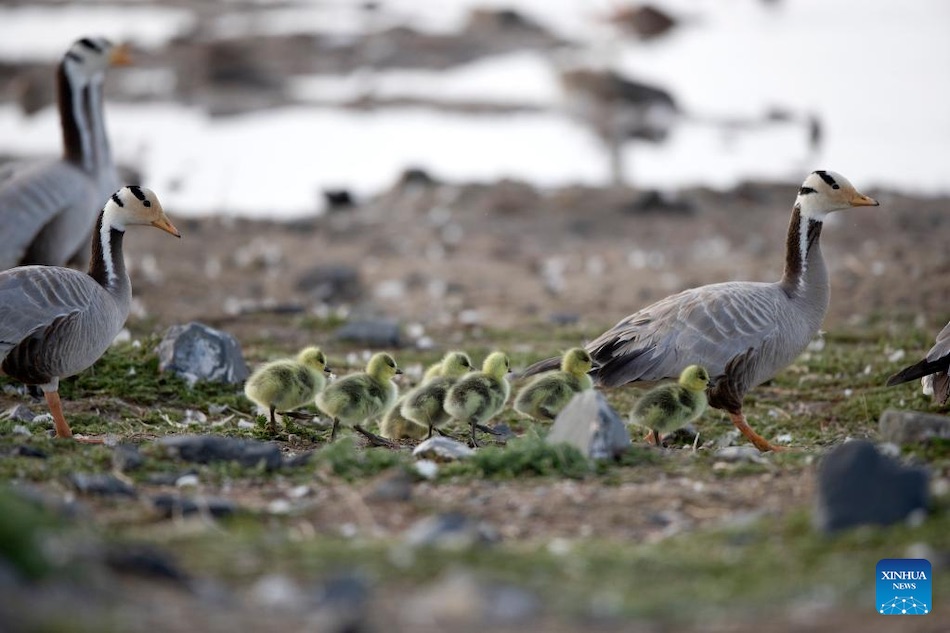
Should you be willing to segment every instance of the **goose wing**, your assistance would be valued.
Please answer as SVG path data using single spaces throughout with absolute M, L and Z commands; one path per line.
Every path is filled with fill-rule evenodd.
M 704 365 L 714 380 L 722 376 L 731 359 L 750 350 L 774 357 L 789 306 L 786 295 L 773 283 L 729 282 L 692 289 L 670 296 L 626 318 L 586 346 L 599 367 L 596 371 L 597 381 L 602 385 L 611 387 L 633 382 L 649 382 L 676 378 L 685 367 L 691 364 Z M 768 359 L 761 358 L 754 364 L 757 374 L 768 369 Z
M 32 246 L 45 227 L 58 217 L 73 213 L 90 218 L 85 224 L 91 226 L 98 203 L 94 183 L 84 171 L 62 160 L 33 163 L 16 167 L 0 168 L 0 270 L 4 270 L 18 265 Z M 56 265 L 65 264 L 75 253 L 74 245 L 84 243 L 88 238 L 88 234 L 82 232 L 78 235 L 49 236 L 50 244 L 41 246 L 37 252 L 45 253 L 51 250 L 73 250 L 68 253 L 64 252 L 43 262 Z M 67 248 L 62 248 L 56 243 L 59 238 L 65 238 Z
M 950 324 L 949 322 L 937 336 L 935 344 L 929 351 L 924 359 L 902 370 L 887 380 L 887 386 L 892 386 L 940 372 L 946 372 L 950 366 Z
M 92 278 L 85 274 L 71 269 L 42 266 L 26 266 L 0 273 L 0 364 L 5 361 L 10 351 L 29 338 L 44 339 L 52 341 L 67 327 L 95 311 L 101 302 L 103 290 Z M 91 322 L 105 322 L 104 318 Z M 97 337 L 86 337 L 90 342 Z

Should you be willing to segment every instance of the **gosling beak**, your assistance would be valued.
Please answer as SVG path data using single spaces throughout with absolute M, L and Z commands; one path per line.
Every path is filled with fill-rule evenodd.
M 879 202 L 872 198 L 856 191 L 849 201 L 849 202 L 852 207 L 869 206 L 879 206 Z
M 181 237 L 181 235 L 177 228 L 172 224 L 168 218 L 163 215 L 150 223 L 153 226 L 169 233 L 179 238 Z
M 401 375 L 404 373 L 401 368 L 396 368 L 395 373 L 397 375 Z
M 114 47 L 110 53 L 109 60 L 110 65 L 115 66 L 127 66 L 133 63 L 131 52 L 129 45 L 123 43 Z
M 324 370 L 325 373 L 329 375 L 330 374 L 332 374 L 332 370 L 333 371 L 331 367 L 325 365 Z

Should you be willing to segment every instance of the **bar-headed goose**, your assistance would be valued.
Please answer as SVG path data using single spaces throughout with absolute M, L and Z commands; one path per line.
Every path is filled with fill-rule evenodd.
M 102 38 L 83 38 L 74 43 L 65 54 L 56 71 L 57 97 L 63 137 L 63 156 L 58 159 L 5 166 L 0 177 L 0 270 L 28 264 L 64 265 L 72 260 L 84 261 L 86 245 L 96 223 L 96 211 L 120 185 L 106 134 L 103 113 L 103 85 L 106 69 L 111 65 L 129 63 L 127 47 L 117 46 Z
M 317 393 L 324 388 L 326 381 L 323 373 L 330 373 L 325 354 L 319 348 L 311 346 L 301 350 L 295 358 L 275 360 L 264 364 L 255 370 L 247 380 L 244 387 L 245 395 L 252 401 L 270 413 L 266 430 L 270 433 L 276 433 L 277 428 L 275 413 L 279 411 L 283 414 L 313 401 Z
M 316 396 L 316 406 L 333 420 L 330 442 L 335 439 L 340 423 L 352 426 L 367 436 L 377 437 L 360 426 L 363 422 L 381 416 L 395 401 L 398 394 L 398 388 L 392 380 L 396 375 L 402 373 L 392 356 L 386 353 L 377 353 L 371 357 L 364 372 L 358 372 L 344 377 L 331 383 Z
M 815 171 L 806 178 L 798 193 L 792 212 L 787 235 L 784 276 L 777 282 L 726 282 L 690 289 L 668 297 L 629 316 L 585 346 L 598 366 L 592 373 L 596 385 L 607 387 L 675 380 L 688 364 L 702 365 L 710 372 L 709 405 L 727 412 L 735 426 L 760 450 L 781 450 L 750 428 L 741 409 L 745 392 L 767 380 L 792 362 L 817 334 L 829 304 L 829 280 L 818 242 L 826 214 L 842 209 L 879 205 L 875 200 L 858 192 L 845 177 L 830 171 Z M 556 368 L 559 358 L 537 362 L 522 373 L 529 375 Z
M 589 353 L 584 348 L 573 348 L 565 353 L 561 360 L 561 369 L 537 376 L 521 389 L 515 398 L 513 407 L 517 411 L 530 417 L 541 420 L 553 420 L 577 393 L 592 388 L 593 382 L 588 374 L 592 368 L 592 360 Z
M 132 225 L 152 225 L 180 238 L 179 232 L 166 216 L 155 194 L 151 190 L 130 185 L 119 190 L 109 198 L 99 215 L 92 243 L 90 264 L 87 273 L 68 268 L 48 266 L 23 266 L 0 272 L 0 372 L 27 384 L 41 386 L 54 420 L 57 437 L 71 437 L 72 433 L 63 415 L 58 392 L 58 381 L 88 368 L 102 355 L 122 328 L 129 313 L 131 300 L 131 286 L 124 262 L 122 247 L 126 227 Z
M 452 418 L 470 426 L 470 442 L 473 447 L 478 446 L 475 434 L 477 428 L 503 409 L 510 392 L 510 385 L 506 377 L 510 368 L 509 358 L 504 352 L 496 351 L 488 355 L 483 363 L 482 370 L 465 374 L 449 390 L 444 399 L 444 409 Z
M 697 365 L 690 365 L 682 371 L 677 383 L 665 383 L 656 386 L 641 396 L 634 405 L 631 412 L 631 418 L 633 422 L 649 430 L 655 444 L 659 446 L 662 442 L 662 433 L 668 433 L 680 429 L 699 417 L 706 408 L 708 403 L 706 393 L 709 382 L 709 375 L 705 368 Z
M 891 386 L 904 383 L 919 378 L 921 379 L 924 394 L 931 395 L 936 403 L 945 404 L 950 396 L 950 377 L 947 372 L 950 368 L 950 324 L 949 322 L 937 336 L 935 343 L 924 359 L 902 370 L 888 379 L 886 385 Z

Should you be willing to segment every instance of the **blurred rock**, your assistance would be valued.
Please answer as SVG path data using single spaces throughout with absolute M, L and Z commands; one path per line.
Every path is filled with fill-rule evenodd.
M 829 533 L 861 525 L 888 525 L 904 520 L 914 512 L 925 512 L 928 504 L 928 473 L 925 469 L 903 466 L 896 461 L 879 453 L 872 443 L 865 441 L 850 441 L 835 447 L 822 459 L 818 472 L 817 505 L 814 518 L 816 527 L 824 532 Z
M 152 579 L 169 581 L 176 584 L 187 584 L 189 579 L 187 574 L 181 569 L 171 552 L 167 550 L 154 545 L 141 543 L 113 543 L 108 545 L 104 555 L 104 562 L 116 572 Z
M 113 450 L 113 457 L 112 461 L 115 469 L 121 472 L 131 471 L 141 467 L 145 463 L 145 458 L 141 455 L 138 445 L 123 443 L 115 446 Z
M 222 518 L 230 516 L 237 512 L 238 508 L 234 503 L 227 499 L 211 498 L 193 499 L 171 494 L 160 494 L 152 497 L 151 502 L 154 509 L 164 518 L 171 518 L 175 516 L 185 516 L 200 513 L 205 513 L 216 518 Z
M 404 470 L 400 469 L 386 473 L 375 481 L 366 498 L 368 501 L 391 501 L 404 502 L 410 500 L 412 493 L 412 478 L 410 474 Z
M 769 463 L 769 460 L 763 456 L 759 450 L 753 446 L 726 446 L 715 451 L 714 456 L 717 459 L 728 462 L 739 463 L 753 463 L 762 464 Z
M 73 473 L 68 476 L 69 480 L 80 493 L 103 496 L 124 496 L 135 497 L 137 493 L 132 485 L 110 474 L 98 473 Z
M 374 348 L 397 348 L 403 345 L 400 324 L 396 321 L 385 319 L 351 321 L 336 330 L 334 335 L 337 340 L 352 342 Z
M 168 452 L 186 461 L 203 464 L 218 461 L 234 461 L 246 467 L 255 467 L 262 462 L 267 470 L 274 470 L 281 467 L 282 457 L 277 444 L 252 440 L 215 436 L 170 436 L 157 440 L 157 444 L 167 449 Z
M 240 383 L 247 379 L 249 373 L 237 340 L 229 334 L 197 322 L 191 322 L 185 325 L 176 325 L 169 328 L 158 347 L 159 371 L 169 371 L 184 378 L 191 385 L 200 380 L 233 384 Z
M 412 453 L 414 457 L 428 459 L 438 462 L 441 461 L 451 461 L 468 458 L 474 455 L 475 451 L 467 445 L 447 437 L 435 436 L 422 442 L 416 446 Z
M 430 585 L 424 587 L 406 603 L 405 618 L 410 622 L 430 625 L 434 622 L 443 626 L 468 624 L 474 630 L 484 629 L 486 625 L 525 622 L 538 615 L 541 610 L 541 601 L 535 594 L 514 585 L 491 585 L 480 581 L 469 571 L 453 571 L 445 574 Z
M 306 293 L 319 302 L 337 304 L 358 301 L 362 296 L 364 291 L 358 270 L 351 266 L 338 264 L 316 266 L 308 270 L 298 277 L 295 288 L 299 291 Z
M 48 457 L 47 453 L 35 447 L 25 444 L 18 444 L 11 449 L 9 453 L 10 456 L 16 456 L 33 458 L 44 459 Z
M 660 8 L 648 4 L 620 6 L 612 11 L 607 20 L 623 31 L 643 40 L 649 40 L 665 34 L 673 28 L 677 23 L 675 19 Z
M 462 550 L 482 545 L 486 545 L 499 541 L 500 537 L 496 529 L 489 525 L 456 512 L 448 512 L 422 518 L 407 529 L 404 536 L 405 542 L 412 547 L 434 547 L 452 550 Z
M 622 212 L 634 215 L 649 213 L 658 213 L 684 215 L 691 215 L 695 213 L 695 205 L 677 194 L 672 194 L 656 190 L 647 190 L 642 193 L 632 202 L 622 208 Z
M 350 191 L 346 189 L 323 189 L 323 195 L 327 210 L 331 212 L 336 212 L 350 209 L 355 206 L 355 201 Z
M 552 444 L 565 443 L 575 446 L 585 455 L 593 459 L 613 459 L 628 449 L 631 444 L 630 435 L 625 423 L 598 390 L 588 390 L 575 396 L 557 416 L 545 441 Z
M 15 422 L 32 423 L 36 416 L 29 408 L 22 404 L 18 404 L 6 410 L 2 415 L 2 418 Z
M 944 439 L 950 439 L 950 417 L 913 411 L 903 411 L 888 409 L 883 412 L 879 420 L 879 428 L 882 440 L 892 442 L 898 445 L 915 444 L 923 443 L 935 438 Z

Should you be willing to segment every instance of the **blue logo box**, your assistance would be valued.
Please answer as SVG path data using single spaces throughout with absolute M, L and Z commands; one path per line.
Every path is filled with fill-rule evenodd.
M 931 563 L 925 559 L 882 559 L 876 565 L 876 610 L 882 615 L 926 615 L 932 611 L 932 573 Z

